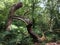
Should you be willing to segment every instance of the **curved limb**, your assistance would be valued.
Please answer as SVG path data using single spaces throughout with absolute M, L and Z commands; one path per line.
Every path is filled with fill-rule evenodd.
M 16 19 L 21 20 L 27 24 L 26 28 L 27 26 L 27 30 L 30 35 L 33 39 L 33 40 L 35 43 L 36 44 L 39 42 L 37 41 L 42 41 L 46 39 L 43 33 L 43 36 L 41 38 L 33 32 L 32 27 L 33 24 L 31 20 L 30 22 L 30 20 L 20 16 L 21 17 L 17 16 L 14 16 L 14 12 L 18 9 L 22 7 L 22 3 L 19 2 L 19 3 L 13 5 L 10 10 L 7 23 L 6 26 L 6 30 L 10 31 L 8 30 L 10 30 L 9 26 L 11 25 L 13 19 Z
M 28 32 L 33 39 L 35 45 L 36 45 L 40 42 L 44 42 L 42 41 L 46 40 L 46 38 L 43 32 L 42 37 L 40 37 L 36 34 L 33 32 L 32 27 L 32 23 L 31 23 L 27 25 L 27 28 Z
M 8 20 L 5 27 L 7 31 L 8 30 L 9 31 L 10 30 L 10 26 L 12 22 L 13 19 L 11 18 L 14 16 L 14 12 L 18 9 L 22 7 L 22 3 L 20 2 L 18 3 L 13 5 L 10 10 L 8 18 Z

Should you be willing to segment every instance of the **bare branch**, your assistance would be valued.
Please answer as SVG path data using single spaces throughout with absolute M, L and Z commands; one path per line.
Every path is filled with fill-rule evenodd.
M 32 21 L 24 17 L 20 16 L 13 16 L 13 19 L 17 19 L 22 21 L 27 25 L 31 23 L 32 23 Z

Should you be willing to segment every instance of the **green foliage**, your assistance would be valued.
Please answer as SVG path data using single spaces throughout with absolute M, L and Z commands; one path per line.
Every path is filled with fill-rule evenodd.
M 57 40 L 55 41 L 60 41 L 60 16 L 59 9 L 60 5 L 58 5 L 58 0 L 32 0 L 34 1 L 30 0 L 0 0 L 0 45 L 15 45 L 19 44 L 24 45 L 33 45 L 32 38 L 30 37 L 26 28 L 26 25 L 21 21 L 14 20 L 11 25 L 11 31 L 9 32 L 4 29 L 6 24 L 5 24 L 8 18 L 10 7 L 14 4 L 18 2 L 22 2 L 23 3 L 23 7 L 15 12 L 15 15 L 24 16 L 27 18 L 31 19 L 32 21 L 33 19 L 34 17 L 35 23 L 34 25 L 36 26 L 33 28 L 33 31 L 37 34 L 41 36 L 44 31 L 47 38 L 47 42 L 52 40 L 55 39 Z M 29 10 L 28 14 L 23 15 L 25 14 L 24 13 L 28 10 Z M 34 7 L 34 11 L 32 8 L 32 7 Z M 33 5 L 34 2 L 34 6 Z M 32 17 L 33 15 L 33 18 Z

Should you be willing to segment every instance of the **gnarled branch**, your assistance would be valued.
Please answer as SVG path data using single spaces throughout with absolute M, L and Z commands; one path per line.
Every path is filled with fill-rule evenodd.
M 13 16 L 13 19 L 17 19 L 22 21 L 27 25 L 33 22 L 27 18 L 26 18 L 22 16 Z
M 32 27 L 32 23 L 31 23 L 27 25 L 27 29 L 29 34 L 30 34 L 34 41 L 35 42 L 40 42 L 45 40 L 46 38 L 43 32 L 42 36 L 43 35 L 41 38 L 33 32 Z
M 32 21 L 26 18 L 19 16 L 15 16 L 14 13 L 16 10 L 22 7 L 22 3 L 19 2 L 19 3 L 13 5 L 10 10 L 7 23 L 6 26 L 6 30 L 10 30 L 9 26 L 11 25 L 13 19 L 15 19 L 22 20 L 25 24 L 26 22 L 27 27 L 26 25 L 27 29 L 27 30 L 30 35 L 33 39 L 33 40 L 35 43 L 37 45 L 36 41 L 37 42 L 40 41 L 44 41 L 46 39 L 44 33 L 43 36 L 41 38 L 33 32 L 32 27 L 33 24 Z
M 14 12 L 18 9 L 22 7 L 22 3 L 20 2 L 18 3 L 13 5 L 10 10 L 7 23 L 6 24 L 6 28 L 5 26 L 6 30 L 10 31 L 8 30 L 10 30 L 10 26 L 12 22 L 12 17 L 14 16 Z

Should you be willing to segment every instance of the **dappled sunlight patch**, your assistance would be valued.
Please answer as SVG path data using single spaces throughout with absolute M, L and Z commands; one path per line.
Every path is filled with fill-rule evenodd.
M 0 10 L 3 10 L 5 8 L 5 4 L 4 3 L 0 1 Z
M 26 28 L 22 26 L 19 27 L 20 31 L 21 32 L 22 32 L 26 35 L 28 35 L 28 32 Z
M 12 24 L 10 27 L 12 30 L 17 29 L 19 28 L 17 26 Z
M 15 1 L 13 0 L 8 0 L 10 1 L 6 0 L 4 1 L 6 2 L 13 3 Z
M 18 27 L 22 29 L 23 29 L 22 25 L 21 27 Z
M 26 30 L 26 28 L 22 26 L 18 27 L 22 30 Z

